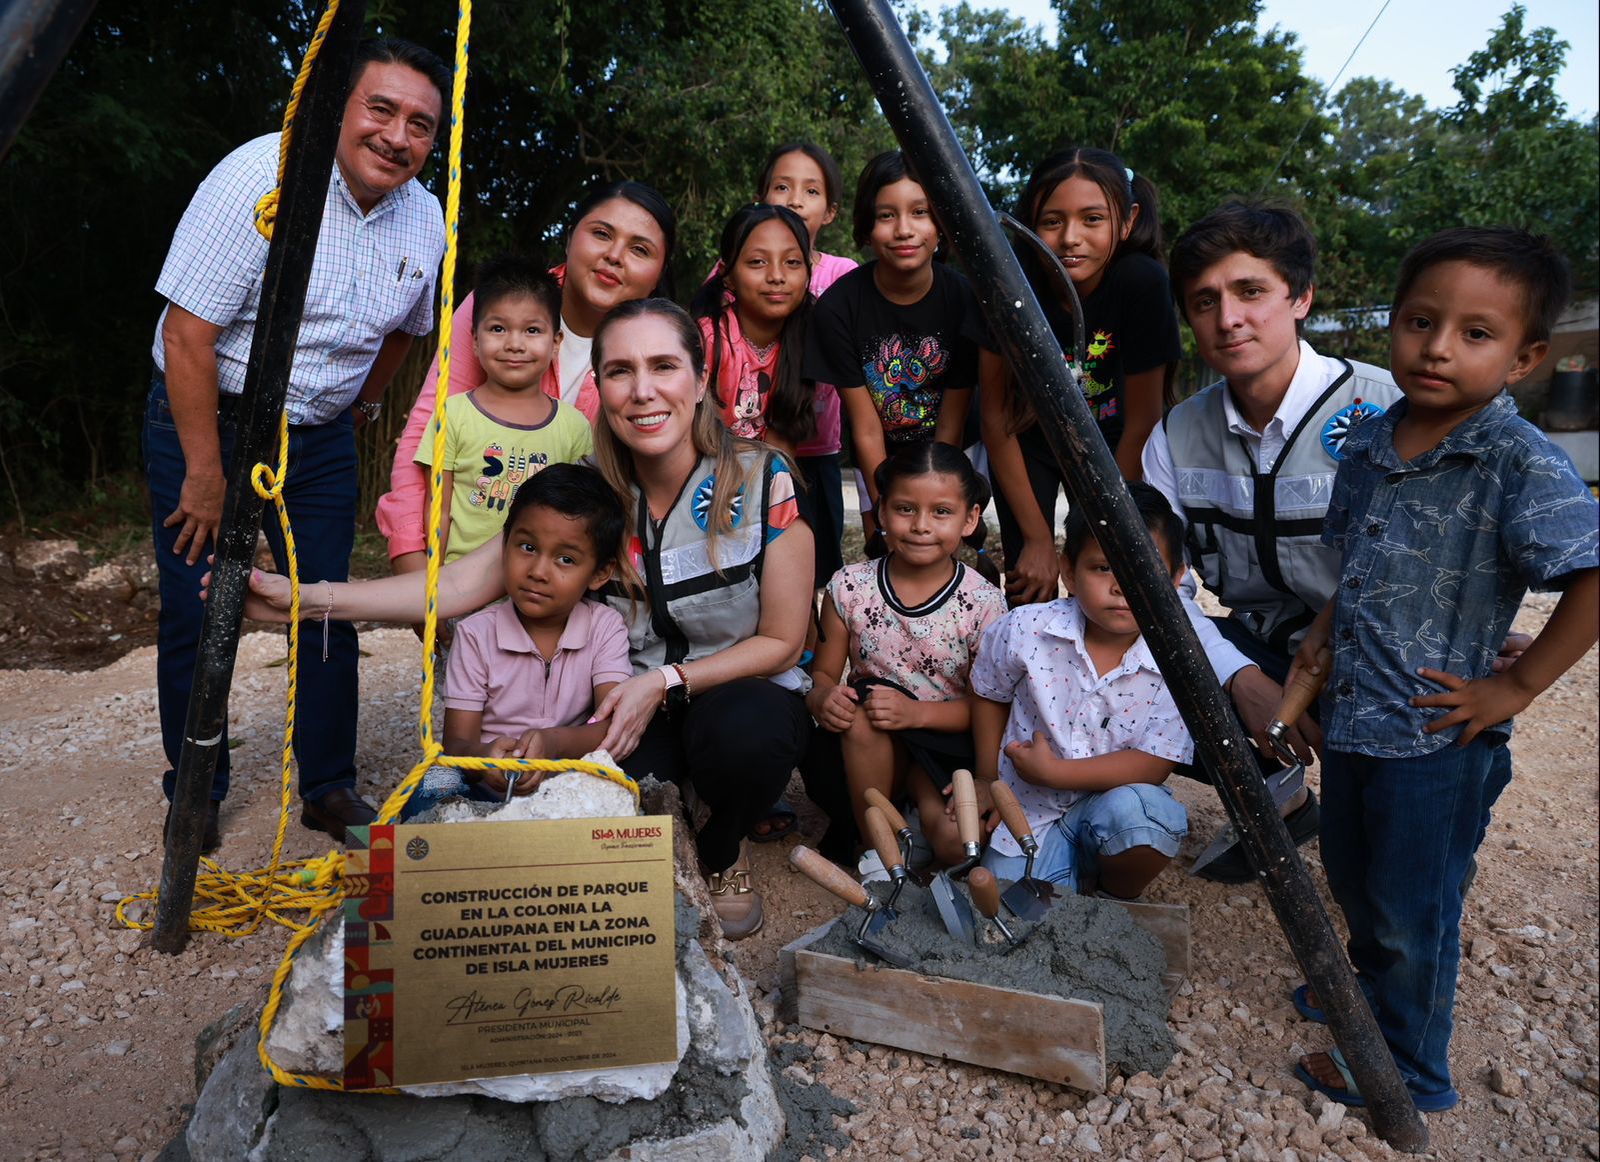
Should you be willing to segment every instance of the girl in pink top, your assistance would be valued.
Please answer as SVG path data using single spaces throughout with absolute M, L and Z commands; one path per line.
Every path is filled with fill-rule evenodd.
M 857 266 L 857 261 L 817 250 L 818 233 L 837 218 L 844 182 L 838 164 L 828 151 L 810 142 L 795 141 L 781 144 L 767 156 L 757 187 L 760 201 L 788 207 L 801 217 L 809 232 L 811 255 L 810 292 L 819 298 L 837 279 Z M 794 456 L 812 502 L 811 518 L 816 536 L 816 588 L 822 588 L 843 563 L 841 548 L 844 519 L 840 462 L 841 440 L 841 404 L 836 390 L 830 383 L 816 383 L 812 401 L 816 419 L 814 434 L 799 443 Z
M 811 303 L 809 237 L 804 222 L 788 208 L 758 203 L 737 209 L 722 232 L 719 270 L 695 296 L 693 307 L 705 345 L 710 385 L 723 422 L 736 437 L 764 441 L 792 456 L 798 442 L 813 434 L 812 390 L 799 376 Z
M 574 406 L 591 421 L 598 412 L 598 395 L 589 358 L 590 341 L 601 319 L 620 303 L 653 296 L 665 278 L 675 242 L 676 218 L 670 206 L 656 190 L 639 182 L 625 181 L 604 185 L 587 195 L 576 208 L 566 243 L 565 262 L 551 270 L 562 288 L 561 320 L 562 346 L 540 385 L 546 394 Z M 425 566 L 426 470 L 414 463 L 415 451 L 433 418 L 439 366 L 437 356 L 430 367 L 399 443 L 391 472 L 391 490 L 377 501 L 376 522 L 388 541 L 392 568 L 397 574 L 421 569 Z M 472 350 L 473 296 L 469 294 L 452 317 L 452 362 L 449 395 L 470 390 L 483 383 L 486 377 Z

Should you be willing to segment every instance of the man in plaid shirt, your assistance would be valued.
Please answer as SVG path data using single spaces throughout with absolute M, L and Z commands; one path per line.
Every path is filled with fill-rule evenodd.
M 436 55 L 404 40 L 365 41 L 357 52 L 291 372 L 286 407 L 291 428 L 285 500 L 295 527 L 301 581 L 342 580 L 348 573 L 358 494 L 355 428 L 377 417 L 383 392 L 417 336 L 431 332 L 436 275 L 446 240 L 439 201 L 414 180 L 431 153 L 446 102 L 451 72 Z M 269 244 L 252 222 L 256 202 L 277 185 L 278 133 L 251 140 L 223 159 L 201 184 L 179 225 L 155 289 L 167 300 L 153 342 L 154 370 L 143 431 L 161 595 L 157 672 L 161 725 L 167 764 L 162 787 L 171 801 L 203 615 L 198 586 L 219 521 Z M 353 625 L 333 621 L 326 648 L 302 651 L 296 745 L 304 825 L 343 838 L 345 826 L 371 822 L 376 811 L 355 789 L 358 645 Z M 229 751 L 222 738 L 203 849 L 218 846 L 218 806 L 229 788 Z M 286 565 L 276 521 L 266 527 L 281 569 Z

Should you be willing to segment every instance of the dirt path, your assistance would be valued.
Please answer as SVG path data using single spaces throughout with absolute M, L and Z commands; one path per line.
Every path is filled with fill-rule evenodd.
M 114 923 L 115 900 L 157 883 L 161 816 L 153 649 L 143 648 L 102 669 L 84 672 L 0 671 L 6 729 L 0 737 L 3 921 L 0 944 L 0 1155 L 12 1158 L 153 1158 L 181 1126 L 192 1098 L 194 1034 L 234 1003 L 258 993 L 278 961 L 285 935 L 270 929 L 241 942 L 200 935 L 182 957 L 159 957 Z M 768 1027 L 792 1079 L 821 1082 L 861 1107 L 842 1127 L 846 1158 L 1053 1158 L 1096 1153 L 1125 1158 L 1393 1157 L 1355 1118 L 1324 1111 L 1288 1073 L 1296 1052 L 1326 1046 L 1325 1032 L 1298 1019 L 1288 1001 L 1298 975 L 1259 889 L 1208 885 L 1171 869 L 1151 894 L 1194 908 L 1195 975 L 1176 1000 L 1172 1022 L 1184 1051 L 1163 1079 L 1136 1078 L 1093 1100 L 1040 1082 L 847 1042 L 796 1028 Z M 1594 651 L 1524 718 L 1515 743 L 1517 773 L 1480 856 L 1482 870 L 1467 904 L 1466 949 L 1454 1059 L 1462 1106 L 1429 1119 L 1437 1157 L 1597 1157 L 1597 901 L 1596 664 Z M 223 812 L 223 863 L 238 870 L 264 862 L 276 816 L 276 757 L 282 713 L 281 639 L 260 632 L 244 639 L 232 707 L 235 789 Z M 365 633 L 360 761 L 369 792 L 379 796 L 414 762 L 417 646 L 409 631 Z M 766 894 L 767 930 L 737 949 L 741 968 L 765 991 L 776 986 L 777 949 L 839 910 L 821 891 L 787 870 L 783 844 L 755 848 L 758 882 Z M 1178 787 L 1194 818 L 1181 863 L 1198 853 L 1222 815 L 1197 785 Z M 326 845 L 296 824 L 289 829 L 293 855 L 318 854 Z M 1551 604 L 1543 599 L 1524 611 L 1522 625 L 1540 625 Z M 815 835 L 819 820 L 807 812 L 801 823 Z

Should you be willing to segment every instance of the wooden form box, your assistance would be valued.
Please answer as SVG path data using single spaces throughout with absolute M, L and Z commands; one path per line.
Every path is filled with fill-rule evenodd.
M 920 974 L 883 965 L 863 966 L 854 960 L 817 952 L 812 947 L 838 921 L 830 921 L 781 949 L 782 1018 L 834 1035 L 1004 1070 L 1092 1092 L 1104 1091 L 1106 1079 L 1103 1015 L 1100 1003 Z M 1190 931 L 1188 909 L 1185 905 L 1125 904 L 1136 923 L 1153 933 L 1167 954 L 1168 971 L 1164 976 L 1170 997 L 1190 970 Z

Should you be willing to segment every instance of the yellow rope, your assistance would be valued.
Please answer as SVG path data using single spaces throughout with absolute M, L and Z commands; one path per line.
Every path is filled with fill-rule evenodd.
M 230 873 L 203 857 L 195 888 L 195 900 L 207 902 L 192 909 L 188 928 L 238 939 L 256 932 L 266 918 L 293 931 L 275 975 L 261 1016 L 258 1053 L 263 1066 L 279 1084 L 335 1091 L 343 1089 L 342 1079 L 290 1073 L 274 1063 L 265 1047 L 297 954 L 322 920 L 342 906 L 345 855 L 336 849 L 319 858 L 284 862 L 282 855 L 293 797 L 292 766 L 297 700 L 301 602 L 297 550 L 282 490 L 287 477 L 288 417 L 280 414 L 277 465 L 256 464 L 250 479 L 258 495 L 273 502 L 283 535 L 290 592 L 286 714 L 281 761 L 279 818 L 269 866 L 246 873 Z M 423 757 L 384 802 L 377 823 L 393 822 L 431 765 L 472 770 L 579 771 L 627 788 L 638 804 L 638 785 L 619 769 L 576 760 L 491 759 L 444 755 L 432 732 L 442 473 L 436 466 L 429 527 L 423 686 L 420 713 Z M 446 215 L 447 239 L 442 281 L 440 374 L 436 385 L 435 466 L 444 464 L 444 416 L 450 370 L 454 276 L 457 254 L 460 196 L 460 165 L 472 0 L 461 0 L 456 43 Z M 286 110 L 280 144 L 280 185 L 301 94 L 339 1 L 331 0 L 303 60 Z M 151 929 L 154 921 L 132 918 L 126 909 L 138 902 L 155 903 L 158 891 L 129 896 L 116 906 L 117 920 L 128 928 Z M 278 201 L 277 188 L 259 200 L 254 213 L 257 229 L 270 240 Z
M 327 7 L 315 31 L 294 82 L 284 116 L 281 134 L 277 186 L 259 199 L 254 209 L 254 221 L 257 231 L 270 241 L 272 237 L 292 134 L 292 129 L 301 96 L 327 32 L 339 7 L 339 0 L 329 0 Z

